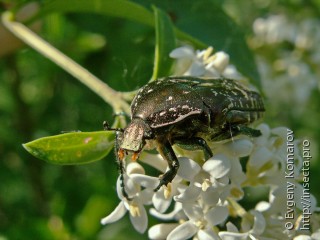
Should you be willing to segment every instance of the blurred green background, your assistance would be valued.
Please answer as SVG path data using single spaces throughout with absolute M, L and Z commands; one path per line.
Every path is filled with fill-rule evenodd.
M 113 151 L 102 161 L 80 166 L 55 166 L 34 158 L 24 150 L 21 144 L 38 138 L 75 130 L 88 131 L 102 130 L 103 120 L 113 121 L 113 110 L 99 97 L 63 70 L 32 49 L 16 42 L 1 24 L 0 39 L 0 216 L 0 239 L 126 239 L 130 235 L 131 239 L 141 239 L 141 235 L 135 232 L 127 216 L 116 223 L 106 226 L 100 226 L 100 219 L 110 213 L 118 203 L 115 187 L 118 174 Z M 311 141 L 312 166 L 311 173 L 311 191 L 320 200 L 320 192 L 317 185 L 320 180 L 319 146 L 320 130 L 319 122 L 320 116 L 319 75 L 320 47 L 312 43 L 320 41 L 320 34 L 315 34 L 320 15 L 320 1 L 284 0 L 280 1 L 270 0 L 238 1 L 234 0 L 218 1 L 204 0 L 197 2 L 204 11 L 191 12 L 187 7 L 193 1 L 183 1 L 187 9 L 169 1 L 149 1 L 137 0 L 133 2 L 141 4 L 150 9 L 152 3 L 162 8 L 171 16 L 173 23 L 188 33 L 219 50 L 225 50 L 230 56 L 232 62 L 246 75 L 261 77 L 263 88 L 276 86 L 275 90 L 264 89 L 266 97 L 266 115 L 265 120 L 271 127 L 286 126 L 293 129 L 297 139 L 307 139 Z M 38 17 L 39 25 L 35 27 L 38 34 L 116 90 L 127 91 L 138 89 L 151 78 L 153 70 L 155 39 L 155 31 L 152 27 L 126 19 L 95 13 L 88 4 L 87 12 L 63 11 L 63 4 L 60 10 Z M 314 23 L 307 35 L 306 44 L 275 36 L 275 40 L 259 35 L 257 19 L 270 19 L 269 16 L 284 16 L 286 26 L 296 26 L 294 34 L 299 35 L 299 26 L 308 21 Z M 226 46 L 225 41 L 231 37 L 228 28 L 213 22 L 203 22 L 202 15 L 222 14 L 236 26 L 231 43 L 240 48 Z M 1 12 L 18 9 L 23 6 L 28 5 L 28 1 L 8 1 L 0 1 Z M 302 86 L 309 84 L 310 87 L 298 96 L 294 89 L 299 88 L 291 77 L 299 77 Z M 47 1 L 37 1 L 40 13 Z M 156 219 L 149 217 L 149 226 L 156 224 Z M 273 98 L 272 92 L 287 98 Z M 244 41 L 249 45 L 248 49 L 243 48 Z M 300 71 L 301 75 L 294 75 L 294 71 Z M 26 13 L 34 12 L 31 7 Z M 286 58 L 295 61 L 287 63 Z M 84 7 L 87 1 L 81 1 Z M 282 78 L 285 83 L 279 85 Z M 142 238 L 147 239 L 147 233 Z

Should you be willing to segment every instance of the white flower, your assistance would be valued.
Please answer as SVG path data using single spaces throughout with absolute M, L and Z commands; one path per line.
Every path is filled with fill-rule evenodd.
M 266 51 L 259 51 L 259 53 L 264 52 L 271 52 L 268 54 L 259 56 L 258 63 L 265 92 L 273 109 L 283 108 L 283 105 L 290 106 L 295 106 L 295 110 L 291 112 L 298 116 L 304 112 L 310 98 L 313 89 L 317 88 L 318 79 L 317 72 L 317 67 L 320 62 L 320 48 L 318 43 L 320 40 L 320 23 L 318 19 L 306 19 L 300 22 L 295 22 L 284 15 L 272 15 L 266 18 L 260 18 L 256 19 L 253 25 L 253 30 L 255 35 L 252 40 L 253 46 L 260 49 L 264 47 Z M 288 43 L 292 45 L 290 49 L 285 47 Z M 268 56 L 273 56 L 269 60 Z M 282 93 L 278 94 L 280 89 Z
M 244 231 L 240 233 L 238 229 L 233 223 L 229 222 L 226 224 L 227 228 L 227 231 L 221 231 L 219 232 L 219 236 L 224 240 L 229 240 L 256 239 L 260 239 L 259 236 L 264 232 L 266 228 L 266 224 L 265 220 L 263 216 L 260 212 L 252 210 L 247 216 L 248 217 L 244 217 L 241 225 Z
M 280 236 L 284 238 L 293 238 L 299 235 L 294 232 L 287 231 L 284 227 L 284 214 L 286 210 L 286 181 L 284 175 L 286 156 L 286 137 L 289 130 L 283 127 L 271 129 L 265 123 L 258 126 L 263 135 L 256 138 L 249 138 L 245 136 L 240 136 L 235 139 L 221 143 L 215 143 L 211 145 L 215 153 L 213 157 L 204 162 L 200 161 L 196 162 L 189 158 L 183 157 L 178 158 L 180 165 L 177 175 L 168 187 L 163 187 L 157 192 L 152 191 L 159 183 L 158 177 L 147 176 L 142 166 L 137 163 L 129 163 L 127 167 L 127 175 L 125 175 L 125 185 L 127 193 L 132 200 L 130 201 L 122 197 L 122 190 L 118 181 L 117 190 L 121 202 L 112 213 L 102 220 L 103 225 L 117 221 L 129 211 L 132 224 L 137 231 L 144 232 L 147 227 L 147 213 L 144 206 L 151 205 L 150 214 L 155 217 L 164 221 L 177 221 L 173 223 L 161 223 L 151 227 L 148 232 L 149 239 L 186 239 L 190 238 L 201 239 L 253 239 L 276 238 Z M 236 202 L 243 197 L 243 186 L 251 187 L 258 185 L 270 187 L 268 202 L 259 202 L 254 209 L 246 211 Z M 140 157 L 146 157 L 143 161 L 155 167 L 162 172 L 166 172 L 165 161 L 157 155 L 144 153 Z M 295 197 L 300 199 L 303 191 L 302 185 L 298 183 L 301 165 L 300 160 L 295 163 L 296 170 L 293 181 L 296 187 Z M 228 218 L 231 212 L 241 218 L 241 225 L 236 225 Z M 239 162 L 242 157 L 248 157 L 246 173 Z M 310 195 L 312 213 L 316 210 L 316 199 Z M 219 226 L 228 220 L 226 231 L 222 231 Z M 300 153 L 297 142 L 293 143 L 298 158 Z M 174 209 L 170 212 L 166 212 L 172 204 Z M 297 202 L 295 209 L 302 208 Z M 294 221 L 298 221 L 298 213 Z
M 154 189 L 159 185 L 159 176 L 147 176 L 143 167 L 137 163 L 128 164 L 124 178 L 124 183 L 127 194 L 133 200 L 128 200 L 122 196 L 122 189 L 119 179 L 117 185 L 117 192 L 121 201 L 114 211 L 102 220 L 103 225 L 117 221 L 129 211 L 132 224 L 137 231 L 144 232 L 147 228 L 148 220 L 145 205 L 151 205 L 149 213 L 160 220 L 171 223 L 160 223 L 149 228 L 148 233 L 149 239 L 205 239 L 221 239 L 225 240 L 238 239 L 309 239 L 297 231 L 290 231 L 285 228 L 285 221 L 284 214 L 287 208 L 285 171 L 287 166 L 287 134 L 291 131 L 284 127 L 280 127 L 272 129 L 267 124 L 262 124 L 257 127 L 263 135 L 256 138 L 241 135 L 223 142 L 208 143 L 214 154 L 211 158 L 204 162 L 202 151 L 192 151 L 189 155 L 184 150 L 174 149 L 177 154 L 180 167 L 173 181 L 166 186 L 162 186 L 156 193 Z M 210 77 L 219 76 L 226 76 L 230 69 L 236 70 L 229 64 L 229 56 L 222 52 L 212 53 L 212 47 L 202 51 L 195 51 L 190 47 L 182 47 L 172 51 L 170 56 L 177 59 L 177 73 L 181 75 L 206 76 Z M 268 189 L 269 197 L 268 201 L 256 202 L 254 206 L 245 210 L 238 201 L 245 197 L 244 188 L 253 189 L 259 185 Z M 300 183 L 303 159 L 299 150 L 299 141 L 295 140 L 292 145 L 295 153 L 293 177 L 291 182 L 295 185 L 295 198 L 300 199 L 303 193 L 303 187 Z M 167 162 L 158 154 L 142 152 L 139 160 L 158 170 L 161 176 L 168 168 Z M 313 214 L 317 209 L 316 199 L 310 193 L 310 210 Z M 301 211 L 303 207 L 298 201 L 294 207 L 294 211 Z M 298 227 L 301 215 L 297 214 L 293 222 Z M 315 230 L 318 225 L 314 224 L 312 237 L 320 235 Z M 250 192 L 251 196 L 256 195 L 254 190 Z M 280 37 L 271 35 L 270 38 Z
M 173 239 L 188 239 L 196 235 L 198 239 L 219 239 L 217 234 L 212 230 L 212 227 L 225 221 L 228 215 L 228 209 L 224 206 L 217 206 L 208 210 L 204 209 L 199 205 L 190 203 L 183 204 L 183 208 L 189 220 L 176 227 L 175 229 L 171 231 L 167 237 L 168 240 Z
M 211 47 L 201 51 L 195 51 L 192 47 L 188 46 L 184 46 L 173 50 L 170 54 L 170 57 L 177 59 L 177 64 L 176 69 L 174 75 L 202 76 L 203 77 L 220 77 L 222 76 L 235 79 L 239 79 L 244 78 L 237 71 L 234 66 L 229 64 L 229 55 L 222 51 L 219 51 L 213 54 L 213 48 Z
M 117 185 L 117 189 L 118 195 L 121 201 L 114 211 L 100 221 L 103 224 L 108 224 L 117 221 L 124 216 L 128 210 L 130 214 L 130 218 L 131 222 L 136 230 L 141 233 L 145 232 L 148 222 L 147 214 L 143 204 L 150 204 L 150 198 L 152 197 L 153 193 L 152 189 L 148 188 L 141 191 L 141 187 L 135 183 L 127 174 L 124 174 L 124 181 L 125 189 L 128 195 L 133 200 L 129 201 L 123 197 L 120 177 L 118 178 Z M 126 173 L 131 174 L 133 174 L 136 172 L 141 173 L 145 172 L 142 166 L 135 162 L 131 162 L 133 163 L 128 164 L 127 170 L 130 170 Z M 154 187 L 151 179 L 145 178 L 145 184 Z

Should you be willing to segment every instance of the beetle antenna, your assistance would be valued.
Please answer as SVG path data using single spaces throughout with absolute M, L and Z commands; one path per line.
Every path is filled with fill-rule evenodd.
M 104 130 L 109 131 L 116 131 L 117 132 L 118 131 L 123 132 L 124 131 L 123 128 L 111 128 L 108 122 L 106 120 L 105 122 L 104 120 L 103 125 Z

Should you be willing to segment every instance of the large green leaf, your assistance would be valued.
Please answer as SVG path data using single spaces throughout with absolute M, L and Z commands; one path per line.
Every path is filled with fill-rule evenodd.
M 94 0 L 90 1 L 84 0 L 55 0 L 44 3 L 38 15 L 32 19 L 36 19 L 51 12 L 87 12 L 103 14 L 110 16 L 119 17 L 138 22 L 149 26 L 154 27 L 154 18 L 151 9 L 151 3 L 164 9 L 165 11 L 169 12 L 173 19 L 176 27 L 175 32 L 180 39 L 188 41 L 196 47 L 201 48 L 208 46 L 212 46 L 217 50 L 222 50 L 228 53 L 231 57 L 232 62 L 243 74 L 251 79 L 254 84 L 261 88 L 260 77 L 258 73 L 253 54 L 247 46 L 243 30 L 227 15 L 216 1 L 212 0 L 182 1 L 156 0 L 151 1 L 147 0 L 135 0 L 131 1 L 121 0 Z
M 61 134 L 59 135 L 41 138 L 22 145 L 26 150 L 34 156 L 45 161 L 55 164 L 68 165 L 74 165 L 87 163 L 99 160 L 106 156 L 110 151 L 113 147 L 114 141 L 113 142 L 114 136 L 113 132 L 103 131 L 99 131 L 95 132 L 76 132 Z
M 131 20 L 145 24 L 150 26 L 154 26 L 154 20 L 153 13 L 142 6 L 133 2 L 125 0 L 89 0 L 55 0 L 53 1 L 49 1 L 43 4 L 41 10 L 35 18 L 43 16 L 49 13 L 58 12 L 78 12 L 97 13 L 104 14 L 110 16 L 119 17 Z
M 224 11 L 217 1 L 211 0 L 183 1 L 155 0 L 151 2 L 168 12 L 173 17 L 173 22 L 177 28 L 176 34 L 180 39 L 185 40 L 196 38 L 200 43 L 204 43 L 208 46 L 213 46 L 216 51 L 224 51 L 229 54 L 232 62 L 242 74 L 250 78 L 257 87 L 261 88 L 260 76 L 258 72 L 253 53 L 249 48 L 246 42 L 243 29 L 234 22 Z M 148 8 L 151 8 L 151 4 L 149 0 L 132 0 Z M 198 48 L 204 46 L 200 44 L 195 45 L 194 41 L 190 42 Z M 183 34 L 187 34 L 186 38 Z
M 156 79 L 160 77 L 165 77 L 170 75 L 171 67 L 172 69 L 173 59 L 169 57 L 170 52 L 175 48 L 176 44 L 175 45 L 176 40 L 172 24 L 170 19 L 167 14 L 158 8 L 154 7 L 155 19 L 156 39 L 155 54 L 154 69 L 152 79 Z

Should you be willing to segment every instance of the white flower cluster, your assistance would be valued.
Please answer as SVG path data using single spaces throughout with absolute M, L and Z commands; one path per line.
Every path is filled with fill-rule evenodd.
M 265 47 L 268 52 L 267 56 L 272 56 L 271 60 L 261 55 L 258 62 L 265 91 L 270 102 L 275 107 L 285 104 L 296 106 L 293 113 L 298 115 L 302 113 L 310 97 L 312 90 L 317 88 L 319 70 L 318 67 L 320 63 L 320 45 L 318 44 L 320 40 L 320 21 L 317 19 L 307 19 L 299 23 L 289 20 L 283 15 L 272 15 L 267 18 L 257 18 L 253 25 L 253 30 L 255 35 L 252 44 L 257 49 Z M 286 89 L 280 95 L 279 89 Z M 286 48 L 287 44 L 291 44 L 291 48 Z
M 286 157 L 286 140 L 287 128 L 282 127 L 271 129 L 264 123 L 257 127 L 262 132 L 262 136 L 253 139 L 243 136 L 228 142 L 211 145 L 216 155 L 204 162 L 200 152 L 194 157 L 197 161 L 184 157 L 179 157 L 180 168 L 176 177 L 168 187 L 163 187 L 157 192 L 152 191 L 158 184 L 158 178 L 146 175 L 143 166 L 136 162 L 128 163 L 125 184 L 128 194 L 133 200 L 129 201 L 122 196 L 120 182 L 119 180 L 117 186 L 118 195 L 121 201 L 114 211 L 102 220 L 103 225 L 117 221 L 129 212 L 131 222 L 136 230 L 142 233 L 148 228 L 148 218 L 145 206 L 151 205 L 150 214 L 166 222 L 173 219 L 177 223 L 162 223 L 151 227 L 148 232 L 150 239 L 188 239 L 192 237 L 199 239 L 288 239 L 299 235 L 299 228 L 291 231 L 286 230 L 284 217 L 286 209 L 286 185 L 287 181 L 285 177 Z M 252 209 L 246 210 L 237 202 L 244 197 L 243 187 L 265 186 L 269 188 L 269 202 L 261 201 Z M 166 162 L 159 155 L 143 153 L 140 161 L 151 165 L 163 173 L 166 169 Z M 296 187 L 295 198 L 300 199 L 303 187 L 298 181 L 302 162 L 301 156 L 297 153 L 295 167 L 295 177 L 293 183 Z M 311 194 L 311 212 L 315 212 L 316 204 L 316 199 Z M 320 229 L 309 238 L 302 239 L 320 239 Z M 238 227 L 233 221 L 237 217 L 241 217 L 241 223 Z M 247 160 L 245 171 L 241 165 L 242 160 Z M 298 225 L 299 217 L 298 213 L 293 223 Z M 173 203 L 174 207 L 171 212 L 166 212 Z M 302 206 L 297 205 L 296 212 Z M 300 153 L 296 144 L 296 152 Z M 308 231 L 307 236 L 312 234 Z
M 318 42 L 320 38 L 320 24 L 319 19 L 306 19 L 300 22 L 301 23 L 296 23 L 291 20 L 287 19 L 286 15 L 272 15 L 266 18 L 260 18 L 256 19 L 253 25 L 253 29 L 257 39 L 256 40 L 261 44 L 274 44 L 281 43 L 285 41 L 289 42 L 298 48 L 309 50 L 315 50 L 317 51 L 312 53 L 315 58 L 319 60 L 320 48 Z
M 124 181 L 127 193 L 132 200 L 128 200 L 122 196 L 120 179 L 118 179 L 117 188 L 118 196 L 121 201 L 114 211 L 101 220 L 101 224 L 109 224 L 119 220 L 128 212 L 133 226 L 137 231 L 142 233 L 146 231 L 148 227 L 148 213 L 164 222 L 148 228 L 148 239 L 159 239 L 180 240 L 193 238 L 202 240 L 219 239 L 227 240 L 232 239 L 292 239 L 299 240 L 320 239 L 320 227 L 315 220 L 310 231 L 299 232 L 299 221 L 301 221 L 301 206 L 297 205 L 293 207 L 297 214 L 291 222 L 296 227 L 289 231 L 285 226 L 286 196 L 285 190 L 287 181 L 285 176 L 287 153 L 287 128 L 283 127 L 271 129 L 266 124 L 262 124 L 257 127 L 262 133 L 261 137 L 253 138 L 245 136 L 240 136 L 227 141 L 216 143 L 209 143 L 214 153 L 213 157 L 205 161 L 201 151 L 186 151 L 174 146 L 177 154 L 180 166 L 177 175 L 171 183 L 154 193 L 155 188 L 159 183 L 159 178 L 146 175 L 144 167 L 136 162 L 130 162 L 127 166 Z M 229 66 L 228 55 L 221 52 L 211 56 L 212 48 L 202 51 L 194 51 L 189 47 L 183 47 L 173 51 L 171 56 L 185 62 L 188 68 L 178 63 L 178 72 L 183 68 L 186 73 L 201 76 L 225 75 Z M 269 200 L 257 202 L 255 206 L 246 209 L 238 202 L 245 197 L 244 188 L 253 189 L 263 186 L 269 191 Z M 295 197 L 300 198 L 303 188 L 299 181 L 303 158 L 298 148 L 298 143 L 294 142 L 295 155 L 293 184 L 296 186 Z M 167 169 L 167 163 L 160 155 L 143 152 L 140 156 L 140 161 L 153 167 L 163 174 Z M 311 195 L 310 211 L 314 212 L 316 208 L 316 199 Z
M 214 77 L 218 77 L 222 76 L 227 78 L 238 79 L 243 79 L 242 75 L 236 70 L 235 66 L 229 63 L 229 55 L 222 51 L 217 52 L 213 54 L 213 49 L 214 48 L 210 47 L 204 50 L 195 50 L 189 46 L 184 46 L 174 50 L 170 53 L 170 57 L 177 59 L 176 68 L 174 75 L 180 76 L 184 75 L 191 76 Z

